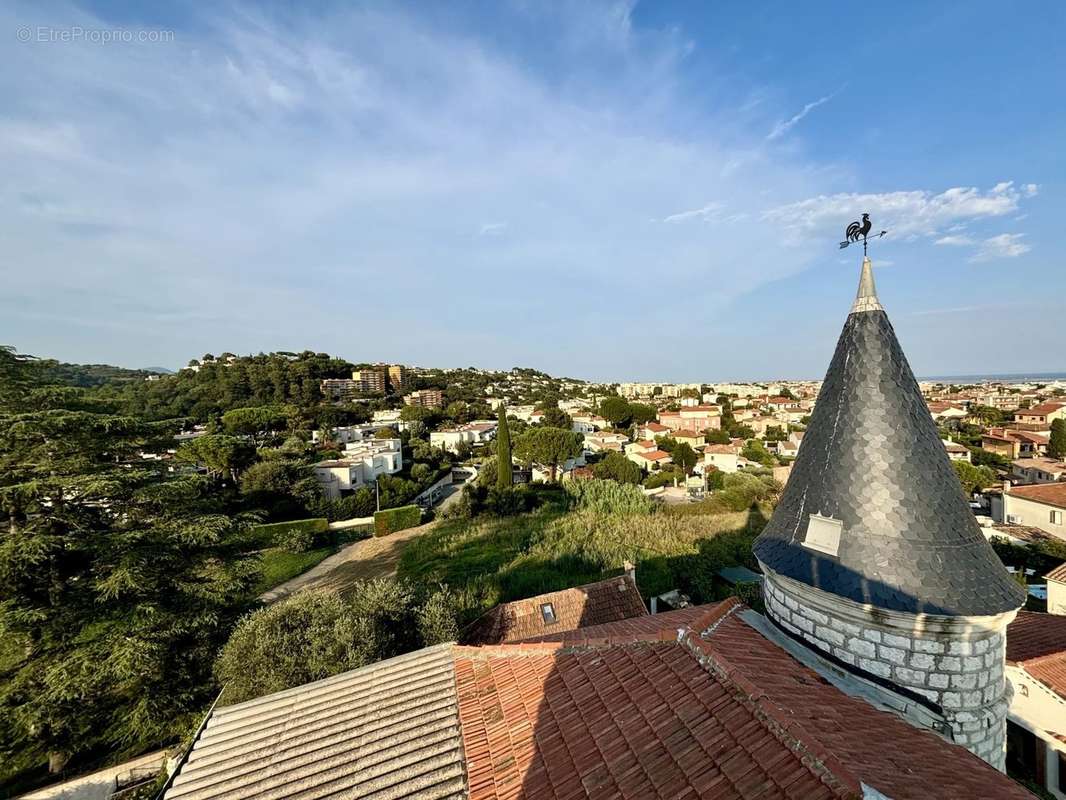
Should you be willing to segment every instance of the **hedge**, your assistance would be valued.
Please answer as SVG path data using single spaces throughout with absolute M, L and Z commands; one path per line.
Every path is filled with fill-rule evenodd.
M 378 511 L 374 515 L 374 536 L 386 536 L 392 533 L 419 525 L 421 521 L 421 508 L 416 505 L 409 505 L 396 508 Z

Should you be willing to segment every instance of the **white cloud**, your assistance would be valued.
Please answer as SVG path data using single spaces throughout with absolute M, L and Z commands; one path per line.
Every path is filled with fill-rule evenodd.
M 824 96 L 815 101 L 806 104 L 802 110 L 787 120 L 779 121 L 765 138 L 769 141 L 773 141 L 783 136 L 793 127 L 801 121 L 812 111 L 818 107 L 826 103 L 835 97 L 836 93 Z
M 976 262 L 1018 257 L 1030 251 L 1032 247 L 1022 241 L 1024 234 L 1013 234 L 1005 233 L 985 239 L 981 242 L 976 253 L 970 260 Z
M 969 246 L 975 243 L 971 237 L 963 235 L 947 235 L 933 241 L 935 245 L 962 246 Z
M 986 192 L 974 187 L 954 187 L 938 193 L 923 190 L 899 191 L 876 194 L 845 193 L 819 196 L 772 208 L 764 212 L 764 219 L 780 224 L 795 239 L 829 236 L 844 230 L 848 222 L 865 212 L 870 213 L 875 229 L 886 229 L 894 236 L 924 236 L 945 239 L 941 244 L 957 244 L 956 239 L 965 237 L 940 236 L 940 230 L 981 219 L 999 217 L 1016 212 L 1022 200 L 1031 195 L 1014 187 L 1012 182 L 1001 182 Z
M 538 35 L 558 43 L 550 71 L 538 72 L 538 60 L 500 47 L 475 24 L 432 25 L 433 15 L 409 14 L 394 5 L 333 6 L 331 11 L 197 6 L 171 43 L 127 46 L 24 45 L 0 48 L 0 96 L 6 98 L 0 130 L 0 238 L 11 244 L 0 261 L 0 338 L 32 352 L 80 360 L 178 364 L 203 351 L 314 348 L 360 357 L 452 364 L 456 356 L 508 367 L 552 359 L 552 369 L 585 375 L 627 371 L 635 358 L 660 366 L 663 357 L 636 328 L 617 341 L 554 353 L 522 330 L 574 327 L 571 311 L 527 289 L 530 274 L 595 293 L 606 285 L 634 297 L 652 273 L 665 284 L 694 286 L 692 301 L 712 309 L 807 266 L 802 253 L 789 260 L 749 244 L 761 235 L 765 192 L 791 197 L 815 194 L 822 178 L 787 152 L 763 152 L 763 121 L 738 122 L 732 112 L 707 110 L 688 94 L 678 68 L 690 46 L 683 34 L 651 32 L 632 23 L 626 4 L 500 4 L 501 23 L 520 25 L 528 14 Z M 383 279 L 408 297 L 406 310 L 423 322 L 398 329 L 386 308 L 361 309 L 368 325 L 388 324 L 393 333 L 371 354 L 350 342 L 350 319 L 335 313 L 331 298 Z M 36 25 L 106 29 L 114 26 L 77 8 L 26 3 L 0 4 L 0 31 Z M 592 309 L 574 333 L 592 334 L 592 324 L 623 324 L 626 311 L 614 302 Z M 439 300 L 454 292 L 457 275 L 470 287 L 468 301 L 485 312 L 459 315 Z M 144 307 L 165 296 L 174 315 L 142 326 Z M 43 315 L 85 323 L 101 319 L 101 332 L 43 322 Z M 115 337 L 104 332 L 104 322 L 140 328 L 144 335 Z M 649 310 L 647 324 L 672 324 L 671 310 Z M 199 312 L 195 326 L 172 321 Z M 707 200 L 729 197 L 727 210 Z M 678 370 L 691 363 L 679 352 Z
M 682 222 L 698 218 L 707 221 L 718 216 L 724 208 L 723 204 L 716 202 L 711 202 L 697 209 L 680 212 L 668 216 L 663 219 L 663 222 L 670 223 L 675 223 Z

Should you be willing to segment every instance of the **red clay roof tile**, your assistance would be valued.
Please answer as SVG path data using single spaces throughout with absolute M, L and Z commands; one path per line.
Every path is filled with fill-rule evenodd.
M 892 797 L 975 797 L 1020 798 L 1032 796 L 969 752 L 836 689 L 737 616 L 738 602 L 726 602 L 545 635 L 558 641 L 455 649 L 461 727 L 466 745 L 471 799 L 584 797 L 827 798 L 861 796 L 863 782 Z
M 495 644 L 518 641 L 648 615 L 647 610 L 634 580 L 628 574 L 598 582 L 499 605 L 473 623 L 462 636 L 463 642 L 469 644 Z M 550 606 L 550 612 L 545 610 L 545 606 Z

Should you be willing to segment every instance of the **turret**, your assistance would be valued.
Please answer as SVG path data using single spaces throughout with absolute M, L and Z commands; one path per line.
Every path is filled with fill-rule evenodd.
M 945 720 L 946 736 L 1003 770 L 1007 697 L 1004 677 L 1005 629 L 1025 600 L 1025 590 L 1011 579 L 978 526 L 875 288 L 871 261 L 864 257 L 858 292 L 833 356 L 788 484 L 768 525 L 753 547 L 764 573 L 767 615 L 785 632 L 848 671 L 925 705 Z

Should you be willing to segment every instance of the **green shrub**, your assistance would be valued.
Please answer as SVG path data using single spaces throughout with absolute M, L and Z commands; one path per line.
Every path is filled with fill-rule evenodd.
M 645 479 L 643 484 L 646 489 L 653 489 L 665 486 L 672 486 L 676 477 L 680 479 L 680 475 L 671 469 L 665 469 L 651 474 Z
M 653 507 L 653 501 L 644 494 L 640 487 L 632 484 L 625 484 L 612 480 L 572 480 L 565 483 L 566 491 L 574 508 L 607 514 L 649 514 Z
M 421 521 L 421 509 L 416 505 L 409 505 L 396 508 L 379 511 L 374 514 L 374 535 L 380 537 L 419 525 Z
M 231 704 L 327 677 L 422 647 L 458 638 L 454 596 L 443 586 L 432 592 L 423 592 L 410 582 L 388 579 L 357 582 L 343 597 L 332 593 L 303 592 L 247 615 L 239 623 L 215 663 L 215 675 L 225 687 L 224 703 Z
M 641 469 L 620 452 L 611 451 L 599 462 L 592 468 L 596 478 L 616 480 L 620 483 L 637 484 L 641 483 Z
M 328 520 L 324 517 L 259 525 L 252 528 L 251 535 L 261 547 L 280 547 L 290 552 L 304 552 L 325 543 L 328 539 Z

